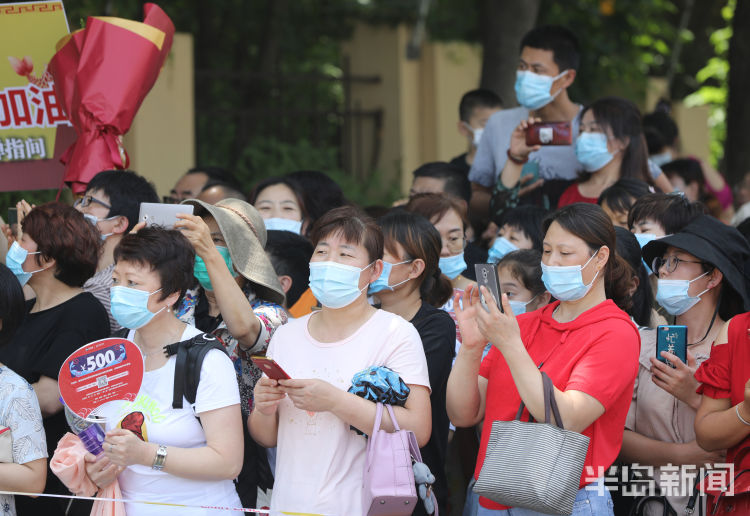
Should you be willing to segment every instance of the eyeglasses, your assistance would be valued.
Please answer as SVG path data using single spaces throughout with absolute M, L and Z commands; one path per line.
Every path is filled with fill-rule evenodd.
M 657 274 L 663 266 L 667 273 L 673 273 L 681 262 L 686 263 L 706 264 L 702 261 L 694 261 L 681 259 L 675 256 L 671 256 L 667 258 L 659 257 L 654 258 L 652 265 L 652 270 Z
M 91 205 L 91 203 L 95 203 L 100 205 L 110 210 L 112 207 L 108 204 L 102 201 L 97 199 L 90 195 L 86 195 L 81 198 L 75 201 L 74 207 L 81 207 L 85 208 Z

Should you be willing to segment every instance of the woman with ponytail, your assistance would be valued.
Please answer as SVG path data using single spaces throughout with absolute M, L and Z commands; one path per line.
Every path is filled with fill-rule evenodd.
M 530 414 L 538 421 L 544 421 L 545 411 L 542 372 L 552 380 L 555 397 L 564 428 L 587 435 L 590 440 L 582 476 L 578 480 L 579 488 L 572 515 L 612 515 L 612 500 L 603 483 L 603 475 L 617 458 L 638 368 L 639 338 L 636 327 L 623 310 L 629 307 L 629 276 L 623 273 L 628 266 L 616 253 L 616 237 L 613 225 L 599 206 L 580 203 L 567 206 L 549 216 L 543 224 L 542 278 L 546 289 L 557 301 L 537 310 L 514 317 L 506 293 L 501 298 L 504 314 L 494 303 L 488 302 L 489 312 L 481 306 L 476 288 L 467 289 L 460 306 L 457 295 L 454 302 L 463 340 L 448 382 L 447 408 L 450 419 L 457 426 L 472 426 L 484 419 L 480 448 L 475 473 L 475 479 L 483 467 L 493 422 L 514 420 L 521 401 L 526 405 L 521 420 Z M 480 496 L 479 516 L 516 514 L 516 510 Z M 483 360 L 482 353 L 488 341 L 493 347 Z M 491 299 L 491 293 L 482 287 L 483 296 Z M 524 515 L 542 514 L 524 509 Z
M 421 450 L 422 457 L 436 478 L 433 488 L 441 513 L 447 514 L 448 489 L 445 470 L 446 451 L 448 442 L 449 421 L 446 410 L 446 388 L 454 355 L 455 339 L 455 325 L 448 313 L 435 307 L 443 305 L 452 293 L 452 287 L 447 277 L 441 274 L 438 264 L 442 244 L 440 234 L 428 220 L 419 215 L 401 210 L 395 210 L 382 217 L 379 221 L 384 237 L 383 271 L 378 279 L 370 285 L 368 293 L 380 299 L 382 309 L 395 314 L 412 323 L 421 337 L 427 361 L 428 371 L 432 392 L 430 398 L 432 409 L 432 433 L 429 441 Z M 414 515 L 425 514 L 423 504 L 417 504 Z

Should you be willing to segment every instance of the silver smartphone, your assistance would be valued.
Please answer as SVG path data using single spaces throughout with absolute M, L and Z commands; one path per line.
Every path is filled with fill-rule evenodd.
M 175 216 L 179 213 L 194 214 L 194 206 L 190 204 L 173 204 L 151 203 L 140 203 L 139 221 L 145 221 L 147 226 L 158 225 L 171 230 L 175 224 L 179 219 Z
M 483 286 L 488 289 L 494 299 L 493 300 L 501 312 L 503 312 L 501 300 L 501 292 L 499 280 L 497 273 L 497 269 L 495 264 L 486 263 L 484 264 L 479 263 L 475 265 L 475 270 L 478 287 Z M 487 302 L 480 290 L 480 302 L 484 309 L 489 312 L 489 307 L 487 306 Z

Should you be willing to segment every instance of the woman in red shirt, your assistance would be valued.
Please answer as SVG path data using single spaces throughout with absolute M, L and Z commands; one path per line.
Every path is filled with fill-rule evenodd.
M 640 111 L 632 102 L 618 97 L 606 97 L 596 101 L 581 111 L 580 132 L 576 138 L 575 153 L 584 170 L 579 180 L 568 187 L 561 196 L 558 203 L 558 208 L 577 202 L 595 203 L 603 191 L 614 184 L 621 178 L 628 177 L 641 180 L 649 184 L 654 183 L 649 172 L 647 148 L 642 128 Z M 657 179 L 658 187 L 666 191 L 672 191 L 669 181 L 662 173 Z
M 627 265 L 616 253 L 614 227 L 599 206 L 586 204 L 574 204 L 558 211 L 545 220 L 542 265 L 544 286 L 558 301 L 533 312 L 514 317 L 506 295 L 502 296 L 503 313 L 491 303 L 487 313 L 478 302 L 478 292 L 474 287 L 464 294 L 463 309 L 457 307 L 457 316 L 464 339 L 449 379 L 447 401 L 448 415 L 456 426 L 471 426 L 484 419 L 481 444 L 475 472 L 477 478 L 482 467 L 493 421 L 512 421 L 522 400 L 536 420 L 545 420 L 541 370 L 550 376 L 555 386 L 555 396 L 565 428 L 589 436 L 590 442 L 573 514 L 612 515 L 611 495 L 603 488 L 603 475 L 617 457 L 637 371 L 640 340 L 636 328 L 623 310 L 630 302 L 624 269 Z M 525 509 L 511 508 L 481 497 L 478 515 L 539 514 Z M 482 350 L 488 341 L 494 343 L 490 353 L 482 360 Z

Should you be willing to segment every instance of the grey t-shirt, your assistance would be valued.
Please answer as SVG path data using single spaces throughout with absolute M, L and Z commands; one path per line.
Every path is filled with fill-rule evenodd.
M 469 174 L 469 180 L 489 188 L 494 186 L 505 165 L 512 132 L 522 120 L 527 119 L 529 115 L 529 109 L 519 107 L 500 111 L 492 115 L 488 121 L 483 134 Z M 564 146 L 542 146 L 540 150 L 533 152 L 529 155 L 529 162 L 524 168 L 524 176 L 529 168 L 538 169 L 538 176 L 544 179 L 557 179 L 572 180 L 576 179 L 579 171 L 584 169 L 575 156 L 574 144 Z M 577 115 L 572 122 L 573 142 L 579 133 L 579 119 Z

